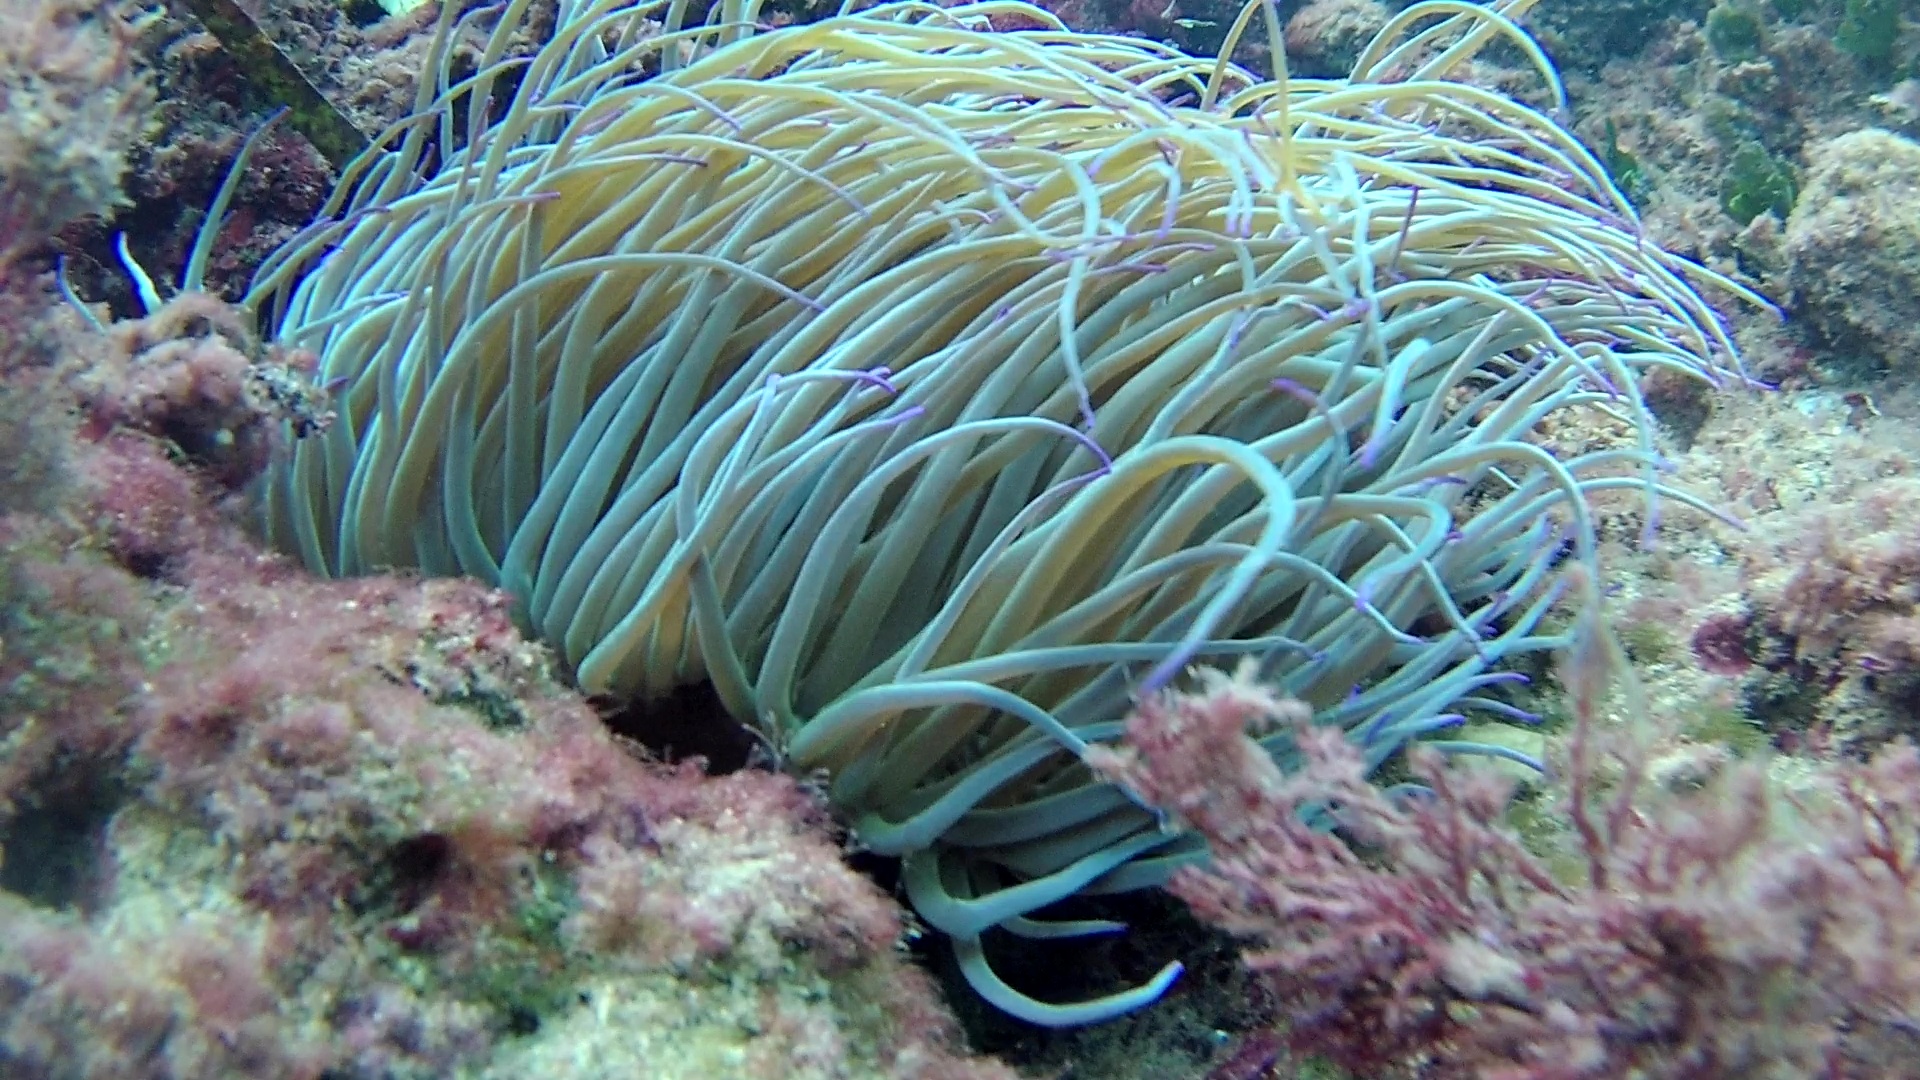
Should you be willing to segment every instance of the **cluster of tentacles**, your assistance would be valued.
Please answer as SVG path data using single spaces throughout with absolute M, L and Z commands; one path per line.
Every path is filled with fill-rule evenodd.
M 323 219 L 263 269 L 252 300 L 285 343 L 317 349 L 341 414 L 328 433 L 299 442 L 269 480 L 271 538 L 329 575 L 407 566 L 500 583 L 588 691 L 648 697 L 703 681 L 801 771 L 821 771 L 864 846 L 898 856 L 917 912 L 952 939 L 971 983 L 1005 1010 L 1045 1025 L 1092 1021 L 1152 1000 L 1176 973 L 1090 1003 L 1042 1004 L 1002 983 L 980 951 L 988 929 L 1049 938 L 1113 930 L 1112 923 L 1034 918 L 1064 896 L 1150 887 L 1203 852 L 1079 762 L 1087 744 L 1113 738 L 1135 695 L 1168 684 L 1189 664 L 1256 658 L 1264 678 L 1350 732 L 1376 761 L 1477 711 L 1504 718 L 1502 661 L 1559 643 L 1540 628 L 1556 559 L 1592 557 L 1586 495 L 1601 488 L 1659 489 L 1635 373 L 1655 365 L 1708 375 L 1733 351 L 1691 283 L 1709 275 L 1641 241 L 1628 205 L 1587 150 L 1545 114 L 1447 76 L 1489 39 L 1514 41 L 1558 94 L 1551 68 L 1512 23 L 1533 1 L 1417 3 L 1395 18 L 1345 81 L 1268 78 L 1147 41 L 1076 33 L 1026 3 L 899 4 L 771 31 L 738 2 L 683 30 L 679 6 L 569 0 L 552 40 L 527 61 L 501 61 L 527 0 L 513 0 L 475 74 L 428 82 L 416 115 L 355 164 Z M 1621 446 L 1559 461 L 1526 436 L 1549 413 L 1608 410 L 1639 434 Z M 1263 20 L 1279 56 L 1272 11 L 1253 4 L 1231 36 Z

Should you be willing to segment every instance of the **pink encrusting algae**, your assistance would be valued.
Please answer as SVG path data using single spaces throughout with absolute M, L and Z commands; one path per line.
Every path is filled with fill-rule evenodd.
M 213 319 L 178 320 L 166 341 L 151 341 L 156 321 L 95 335 L 57 309 L 36 323 L 10 322 L 11 342 L 56 343 L 65 367 L 39 365 L 14 344 L 5 358 L 5 437 L 42 466 L 32 491 L 8 491 L 0 537 L 0 1071 L 11 1077 L 625 1076 L 1006 1077 L 1002 1066 L 966 1056 L 929 980 L 899 950 L 908 929 L 898 905 L 846 865 L 818 797 L 792 779 L 762 770 L 709 778 L 696 762 L 665 765 L 616 740 L 593 708 L 551 679 L 546 653 L 513 629 L 504 595 L 467 582 L 384 576 L 320 583 L 254 547 L 219 509 L 246 458 L 232 452 L 258 411 L 284 408 L 254 385 L 266 369 L 231 359 Z

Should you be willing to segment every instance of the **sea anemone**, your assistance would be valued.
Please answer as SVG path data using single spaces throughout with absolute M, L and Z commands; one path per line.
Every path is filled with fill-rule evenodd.
M 512 0 L 475 72 L 455 81 L 445 45 L 415 115 L 354 164 L 322 220 L 263 268 L 251 300 L 285 343 L 317 350 L 340 411 L 329 432 L 296 443 L 268 480 L 269 535 L 326 575 L 407 566 L 499 583 L 587 691 L 646 699 L 702 682 L 801 772 L 818 772 L 865 847 L 904 858 L 905 887 L 922 918 L 952 939 L 969 982 L 1000 1008 L 1042 1025 L 1095 1021 L 1152 1000 L 1177 972 L 1089 1003 L 1043 1004 L 1006 986 L 982 956 L 983 932 L 1055 937 L 1111 931 L 1114 923 L 1033 918 L 1065 896 L 1152 887 L 1203 849 L 1081 763 L 1088 744 L 1115 739 L 1134 695 L 1169 684 L 1192 662 L 1256 660 L 1262 678 L 1348 731 L 1374 762 L 1476 710 L 1516 716 L 1494 688 L 1509 657 L 1560 643 L 1540 628 L 1556 560 L 1594 556 L 1586 496 L 1603 488 L 1661 491 L 1635 373 L 1655 366 L 1712 377 L 1734 354 L 1693 285 L 1713 276 L 1646 243 L 1599 162 L 1547 115 L 1448 76 L 1489 39 L 1515 42 L 1560 99 L 1552 67 L 1512 24 L 1534 1 L 1416 3 L 1392 19 L 1344 81 L 1267 78 L 1149 41 L 1074 32 L 1024 2 L 898 3 L 778 30 L 754 27 L 754 4 L 728 1 L 703 28 L 681 28 L 682 3 L 565 2 L 552 40 L 524 62 L 501 59 L 529 0 Z M 1563 461 L 1525 438 L 1550 413 L 1608 411 L 1638 435 Z M 1272 8 L 1251 4 L 1227 48 L 1258 18 L 1280 56 Z

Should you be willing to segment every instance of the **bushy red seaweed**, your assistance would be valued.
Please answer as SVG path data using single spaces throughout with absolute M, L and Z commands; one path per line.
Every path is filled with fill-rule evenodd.
M 1904 743 L 1885 748 L 1869 762 L 1836 763 L 1790 794 L 1756 765 L 1731 765 L 1702 789 L 1674 795 L 1641 783 L 1638 742 L 1600 718 L 1592 681 L 1572 679 L 1575 719 L 1563 770 L 1570 781 L 1560 811 L 1573 826 L 1555 853 L 1536 853 L 1506 821 L 1512 781 L 1416 752 L 1412 768 L 1432 796 L 1397 800 L 1367 780 L 1358 752 L 1336 731 L 1311 726 L 1304 708 L 1245 678 L 1217 675 L 1201 691 L 1145 701 L 1130 718 L 1123 748 L 1097 752 L 1097 765 L 1210 839 L 1212 864 L 1181 871 L 1171 888 L 1204 919 L 1252 942 L 1248 962 L 1273 992 L 1278 1027 L 1295 1051 L 1323 1056 L 1361 1076 L 1517 1078 L 1909 1077 L 1920 1031 L 1920 753 Z M 1305 765 L 1284 775 L 1244 732 L 1279 724 L 1291 730 Z M 1331 816 L 1337 832 L 1309 824 L 1320 812 Z

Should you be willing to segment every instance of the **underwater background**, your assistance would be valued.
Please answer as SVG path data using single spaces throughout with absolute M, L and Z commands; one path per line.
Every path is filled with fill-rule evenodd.
M 333 257 L 316 218 L 378 230 L 398 212 L 328 202 L 360 153 L 410 137 L 435 89 L 491 72 L 497 111 L 575 8 L 278 0 L 0 0 L 0 823 L 0 1077 L 1025 1077 L 1228 1080 L 1293 1077 L 1920 1077 L 1920 554 L 1920 7 L 1908 0 L 1501 0 L 1564 86 L 1564 108 L 1522 38 L 1495 34 L 1439 73 L 1485 112 L 1422 115 L 1433 131 L 1517 160 L 1538 152 L 1535 115 L 1576 135 L 1627 207 L 1568 204 L 1650 253 L 1642 264 L 1568 244 L 1567 266 L 1606 265 L 1572 309 L 1618 304 L 1614 336 L 1575 344 L 1700 359 L 1630 362 L 1633 388 L 1575 393 L 1514 437 L 1552 461 L 1609 461 L 1648 431 L 1663 501 L 1632 484 L 1581 486 L 1582 510 L 1540 510 L 1537 648 L 1497 658 L 1502 677 L 1461 684 L 1460 739 L 1501 752 L 1371 760 L 1306 719 L 1340 703 L 1292 701 L 1256 673 L 1196 675 L 1162 696 L 1153 685 L 1079 763 L 1213 850 L 1158 889 L 1069 897 L 1046 916 L 1125 932 L 975 941 L 1020 1000 L 1071 1003 L 1154 989 L 1098 1023 L 1027 1024 L 991 993 L 892 859 L 870 851 L 830 769 L 790 768 L 788 740 L 740 724 L 708 685 L 583 695 L 564 641 L 542 640 L 509 590 L 390 559 L 333 580 L 262 539 L 260 493 L 297 443 L 355 423 L 355 388 L 303 341 L 281 340 L 248 284 L 262 268 L 317 276 Z M 1380 36 L 1415 33 L 1475 4 L 1286 0 L 1249 18 L 1225 0 L 1047 0 L 1038 6 L 1076 32 L 1136 39 L 1271 77 L 1270 13 L 1291 80 L 1335 94 Z M 694 36 L 638 57 L 614 82 L 641 83 L 719 46 Z M 484 106 L 436 128 L 447 143 L 410 160 L 422 183 L 493 115 Z M 754 14 L 760 36 L 834 19 L 832 6 L 776 1 Z M 603 52 L 710 17 L 641 7 Z M 1640 301 L 1699 289 L 1698 347 Z M 1572 272 L 1526 256 L 1474 280 L 1555 288 Z M 982 5 L 970 33 L 1019 35 L 1047 28 L 1012 4 Z M 1455 39 L 1440 37 L 1370 76 L 1394 84 Z M 1440 616 L 1409 608 L 1398 644 L 1440 636 Z M 1498 502 L 1477 485 L 1448 510 L 1463 528 Z M 1433 407 L 1497 413 L 1463 381 Z M 1289 733 L 1285 768 L 1243 734 Z M 366 296 L 307 316 L 343 326 Z M 1522 621 L 1501 595 L 1488 624 Z

